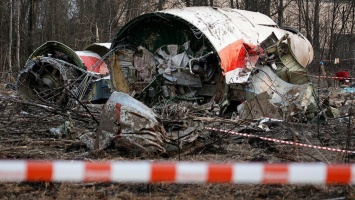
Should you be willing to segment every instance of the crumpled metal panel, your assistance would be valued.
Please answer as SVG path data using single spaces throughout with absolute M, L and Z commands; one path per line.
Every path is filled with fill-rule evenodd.
M 296 84 L 302 84 L 311 82 L 310 78 L 304 75 L 308 73 L 305 67 L 308 63 L 303 63 L 302 65 L 302 61 L 297 60 L 295 53 L 298 53 L 293 51 L 292 46 L 295 45 L 291 42 L 291 38 L 288 33 L 278 41 L 271 45 L 271 41 L 273 41 L 274 34 L 271 34 L 268 39 L 263 41 L 262 44 L 264 47 L 269 60 L 268 61 L 275 69 L 278 76 L 285 81 L 289 83 Z M 273 57 L 278 59 L 269 59 Z M 299 48 L 304 49 L 300 46 Z M 269 44 L 269 46 L 266 45 Z
M 74 62 L 72 64 L 76 65 L 78 67 L 85 69 L 83 62 L 77 54 L 69 47 L 64 44 L 57 41 L 47 41 L 39 47 L 31 54 L 26 62 L 25 66 L 27 67 L 28 63 L 32 61 L 32 59 L 39 56 L 50 57 L 56 56 L 54 57 L 58 59 L 58 56 L 64 56 L 62 55 L 53 55 L 53 52 L 57 51 L 63 53 L 66 57 L 66 59 L 69 58 Z
M 124 69 L 120 62 L 119 61 L 119 56 L 115 54 L 112 54 L 109 60 L 110 60 L 110 66 L 109 64 L 110 71 L 110 75 L 112 86 L 117 90 L 122 92 L 129 93 L 130 89 L 125 77 L 125 75 L 123 69 Z
M 278 107 L 270 102 L 270 96 L 267 92 L 266 90 L 258 95 L 244 102 L 238 106 L 238 110 L 239 116 L 242 119 L 252 119 L 265 118 L 282 119 L 283 117 L 281 108 Z
M 291 50 L 292 50 L 292 53 L 299 63 L 304 67 L 308 66 L 311 62 L 312 62 L 314 54 L 312 46 L 308 43 L 304 42 L 305 41 L 304 37 L 299 35 L 300 33 L 296 35 L 294 34 L 289 34 L 288 37 L 289 37 L 288 42 L 289 45 Z
M 312 61 L 313 57 L 313 50 L 311 45 L 307 39 L 306 39 L 299 33 L 290 32 L 279 28 L 276 23 L 272 21 L 269 17 L 260 13 L 227 8 L 195 7 L 188 7 L 190 8 L 166 10 L 161 12 L 173 15 L 185 20 L 193 25 L 206 36 L 218 52 L 240 39 L 249 44 L 259 45 L 264 40 L 271 34 L 274 33 L 278 39 L 279 39 L 288 33 L 290 37 L 291 48 L 294 53 L 296 58 L 304 67 Z
M 147 151 L 158 151 L 165 152 L 165 149 L 161 146 L 166 139 L 166 132 L 161 121 L 155 113 L 148 107 L 139 101 L 124 93 L 120 92 L 113 92 L 109 99 L 104 106 L 101 116 L 101 122 L 97 133 L 96 148 L 101 149 L 107 147 L 114 137 L 119 137 L 125 139 L 134 144 Z
M 86 67 L 87 70 L 93 72 L 100 73 L 98 74 L 106 75 L 109 73 L 108 68 L 108 67 L 104 61 L 102 59 L 100 55 L 94 52 L 90 51 L 75 51 L 75 52 L 80 58 Z
M 279 78 L 268 66 L 259 68 L 259 73 L 253 75 L 252 82 L 253 88 L 250 88 L 249 91 L 257 95 L 266 92 L 270 95 L 270 102 L 281 109 L 291 115 L 299 113 L 306 114 L 311 114 L 317 107 L 316 99 L 313 92 L 313 88 L 311 84 L 307 84 L 297 85 L 288 83 Z

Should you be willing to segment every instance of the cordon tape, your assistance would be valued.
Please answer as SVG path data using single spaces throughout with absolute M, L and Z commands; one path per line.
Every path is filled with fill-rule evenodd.
M 9 182 L 29 181 L 78 182 L 117 182 L 140 183 L 170 182 L 173 183 L 225 183 L 248 184 L 355 184 L 355 164 L 338 164 L 312 163 L 217 163 L 195 162 L 165 162 L 131 161 L 93 162 L 79 161 L 66 161 L 62 160 L 54 161 L 9 160 L 0 160 L 0 181 Z M 314 148 L 333 151 L 342 152 L 354 153 L 354 151 L 349 151 L 303 144 L 263 137 L 254 135 L 206 127 L 210 130 L 230 133 L 247 137 L 257 137 L 264 140 Z
M 21 181 L 42 181 L 65 182 L 120 182 L 143 183 L 165 182 L 178 183 L 225 183 L 248 184 L 355 184 L 355 164 L 340 165 L 328 165 L 324 163 L 280 163 L 276 164 L 266 163 L 223 163 L 187 162 L 168 162 L 130 161 L 96 162 L 76 161 L 65 161 L 63 160 L 53 161 L 0 160 L 0 181 L 16 182 Z
M 321 76 L 313 75 L 309 75 L 309 76 L 321 79 L 328 79 L 343 80 L 355 80 L 355 78 L 353 78 L 347 77 L 349 78 L 340 77 L 326 76 Z
M 313 75 L 304 73 L 296 73 L 298 74 L 305 75 L 316 78 L 321 79 L 328 79 L 343 80 L 355 80 L 355 78 L 347 77 L 349 78 L 342 77 L 326 76 Z
M 223 132 L 246 137 L 254 137 L 259 138 L 263 140 L 270 141 L 283 144 L 296 145 L 296 146 L 307 147 L 316 149 L 325 150 L 343 153 L 354 154 L 355 152 L 355 151 L 338 149 L 334 148 L 325 147 L 312 145 L 299 143 L 290 141 L 287 141 L 276 139 L 264 137 L 251 134 L 241 133 L 236 132 L 232 131 L 225 130 L 208 127 L 205 127 L 205 129 L 215 131 Z

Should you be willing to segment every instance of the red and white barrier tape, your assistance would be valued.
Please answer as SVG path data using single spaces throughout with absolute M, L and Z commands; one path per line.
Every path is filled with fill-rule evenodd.
M 340 77 L 326 76 L 321 76 L 313 75 L 309 75 L 309 76 L 317 78 L 324 78 L 328 79 L 343 80 L 354 80 L 355 78 L 353 78 L 347 77 L 349 78 Z
M 347 58 L 343 59 L 339 59 L 339 62 L 346 61 L 355 60 L 355 58 Z M 333 60 L 323 60 L 321 61 L 328 62 L 335 62 L 336 59 L 331 59 Z
M 355 184 L 355 164 L 351 165 L 327 165 L 323 163 L 293 163 L 289 164 L 245 163 L 214 164 L 201 162 L 196 163 L 190 162 L 166 163 L 142 161 L 136 162 L 123 162 L 119 161 L 107 162 L 62 161 L 37 161 L 15 160 L 0 160 L 0 181 L 43 181 L 66 182 L 124 182 L 141 183 L 164 182 L 189 183 L 223 183 L 250 184 L 273 184 L 277 183 L 292 184 Z
M 342 77 L 326 76 L 313 75 L 304 73 L 298 73 L 296 74 L 307 75 L 311 77 L 322 79 L 328 79 L 343 80 L 355 80 L 355 78 L 349 78 L 351 77 L 346 78 Z
M 256 137 L 261 139 L 264 140 L 280 143 L 285 144 L 300 146 L 305 147 L 313 148 L 322 150 L 326 150 L 331 151 L 345 153 L 354 154 L 355 152 L 355 151 L 338 149 L 326 147 L 312 145 L 299 143 L 295 142 L 287 141 L 276 139 L 259 136 L 251 134 L 242 133 L 238 133 L 233 131 L 224 130 L 215 128 L 207 127 L 205 127 L 205 129 L 210 130 L 223 132 L 233 134 L 242 136 L 247 137 Z

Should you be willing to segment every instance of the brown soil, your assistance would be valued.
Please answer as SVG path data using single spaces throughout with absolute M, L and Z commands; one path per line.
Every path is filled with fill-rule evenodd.
M 0 84 L 0 159 L 72 160 L 145 160 L 184 161 L 229 162 L 320 162 L 333 163 L 354 162 L 354 156 L 340 153 L 268 142 L 253 138 L 249 138 L 209 131 L 200 134 L 205 135 L 198 139 L 191 148 L 179 153 L 159 155 L 147 155 L 131 146 L 125 147 L 114 144 L 106 149 L 98 151 L 91 151 L 79 140 L 65 137 L 61 138 L 50 133 L 49 129 L 63 124 L 69 118 L 60 110 L 52 111 L 27 102 L 18 97 L 16 91 L 9 89 Z M 228 184 L 173 184 L 169 183 L 149 184 L 103 183 L 61 183 L 41 182 L 31 183 L 27 182 L 15 183 L 1 182 L 0 187 L 0 199 L 355 199 L 355 191 L 353 187 L 348 185 L 250 185 Z M 337 148 L 345 149 L 349 130 L 349 121 L 342 119 L 331 119 L 326 122 L 292 123 L 284 123 L 268 124 L 272 131 L 266 132 L 251 130 L 244 130 L 245 132 L 274 138 Z M 71 113 L 76 131 L 86 129 L 94 132 L 98 126 L 90 117 L 82 117 L 82 113 Z M 213 126 L 228 129 L 231 124 L 213 123 Z M 99 112 L 92 113 L 99 119 Z M 354 149 L 351 143 L 349 149 Z M 351 136 L 350 141 L 354 142 Z

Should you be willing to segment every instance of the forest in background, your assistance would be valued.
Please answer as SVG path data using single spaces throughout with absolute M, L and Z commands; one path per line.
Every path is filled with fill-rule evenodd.
M 0 0 L 0 82 L 15 82 L 18 73 L 23 67 L 28 57 L 34 50 L 45 42 L 51 40 L 60 41 L 75 50 L 81 50 L 90 44 L 96 42 L 111 42 L 122 26 L 135 17 L 141 14 L 171 8 L 179 8 L 189 6 L 204 6 L 227 7 L 258 12 L 268 15 L 281 27 L 291 27 L 299 30 L 312 43 L 315 54 L 314 60 L 309 69 L 318 73 L 319 62 L 324 61 L 328 70 L 332 73 L 339 70 L 348 69 L 354 77 L 355 55 L 355 49 L 353 45 L 355 41 L 355 0 L 55 0 Z M 340 59 L 339 64 L 334 64 L 335 57 Z

